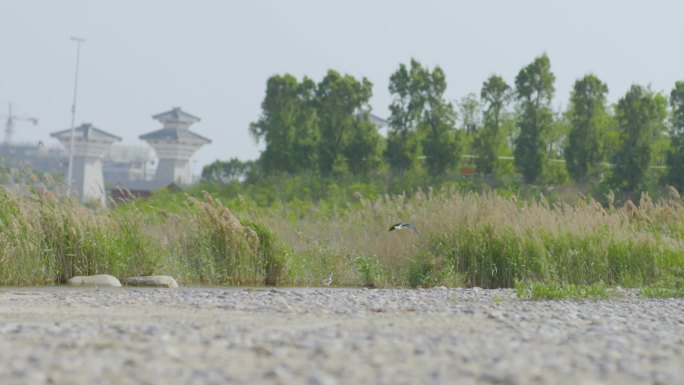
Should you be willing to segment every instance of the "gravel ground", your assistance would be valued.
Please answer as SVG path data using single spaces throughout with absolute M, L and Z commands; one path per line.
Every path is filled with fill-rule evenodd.
M 0 384 L 231 384 L 236 383 L 297 384 L 684 384 L 684 299 L 640 299 L 629 293 L 623 298 L 597 301 L 531 301 L 517 299 L 512 290 L 449 289 L 439 288 L 420 290 L 315 289 L 125 289 L 47 288 L 0 289 Z

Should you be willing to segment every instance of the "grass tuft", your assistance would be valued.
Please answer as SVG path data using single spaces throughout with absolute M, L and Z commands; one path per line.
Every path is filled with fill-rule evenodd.
M 641 296 L 647 298 L 684 298 L 684 279 L 680 279 L 676 280 L 672 280 L 660 282 L 643 288 L 639 291 Z
M 575 300 L 584 299 L 599 299 L 608 298 L 609 294 L 604 283 L 600 281 L 590 285 L 580 285 L 568 284 L 548 283 L 535 282 L 528 284 L 516 283 L 516 290 L 518 298 L 536 300 L 550 300 L 571 299 Z
M 36 189 L 32 192 L 19 194 L 0 188 L 0 285 L 31 285 L 64 283 L 70 278 L 77 275 L 110 274 L 120 278 L 139 275 L 171 274 L 184 283 L 203 284 L 261 284 L 274 285 L 280 283 L 289 253 L 277 236 L 257 221 L 246 220 L 242 223 L 220 202 L 207 195 L 202 201 L 190 197 L 179 213 L 168 213 L 153 207 L 145 210 L 133 209 L 122 210 L 92 209 L 67 198 L 60 198 L 44 189 Z

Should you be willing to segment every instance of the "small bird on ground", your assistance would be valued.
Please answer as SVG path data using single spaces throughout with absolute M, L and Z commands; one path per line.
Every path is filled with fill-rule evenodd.
M 412 231 L 417 233 L 418 232 L 416 228 L 416 227 L 409 223 L 399 223 L 392 225 L 389 230 L 390 231 L 396 230 L 409 229 Z
M 329 273 L 327 277 L 321 281 L 322 284 L 326 286 L 327 286 L 331 285 L 332 281 L 333 273 Z

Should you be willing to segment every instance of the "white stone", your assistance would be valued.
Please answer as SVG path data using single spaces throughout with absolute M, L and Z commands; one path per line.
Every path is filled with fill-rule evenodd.
M 168 288 L 178 288 L 179 286 L 175 279 L 173 277 L 166 275 L 153 275 L 151 276 L 146 276 L 130 277 L 125 279 L 126 285 L 135 286 L 167 287 Z
M 84 276 L 75 276 L 68 280 L 66 284 L 73 285 L 78 285 L 101 286 L 120 287 L 122 286 L 120 282 L 116 277 L 109 275 L 103 274 L 98 275 Z

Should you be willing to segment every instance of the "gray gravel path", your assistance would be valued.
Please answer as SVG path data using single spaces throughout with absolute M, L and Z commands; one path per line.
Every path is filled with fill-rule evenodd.
M 512 290 L 445 289 L 409 290 L 318 289 L 74 289 L 0 289 L 0 384 L 223 384 L 246 383 L 287 384 L 684 384 L 684 299 L 647 300 L 628 295 L 624 298 L 596 301 L 531 301 L 517 299 Z

